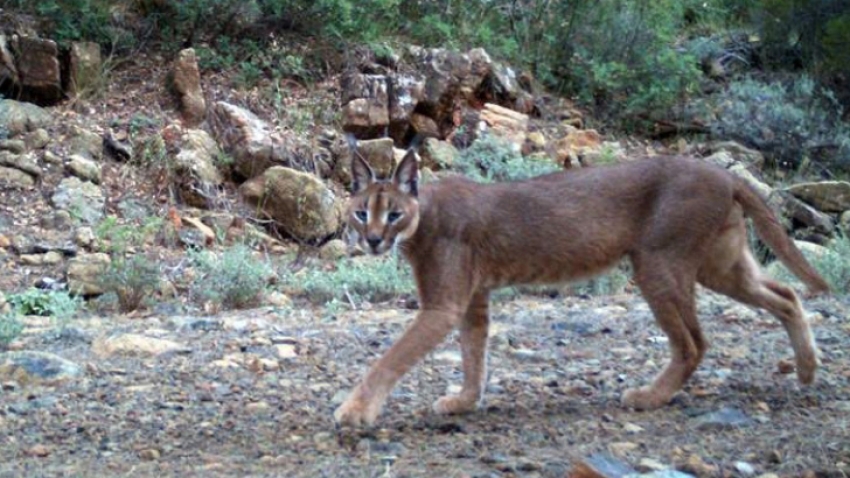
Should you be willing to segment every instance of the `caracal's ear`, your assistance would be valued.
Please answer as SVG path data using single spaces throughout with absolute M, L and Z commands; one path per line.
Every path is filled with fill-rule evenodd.
M 392 181 L 401 191 L 416 198 L 418 194 L 419 170 L 418 163 L 414 150 L 410 149 L 405 155 L 394 171 Z
M 376 176 L 366 160 L 361 156 L 357 150 L 352 150 L 352 162 L 351 166 L 352 176 L 352 192 L 355 194 L 359 193 L 366 189 L 368 186 L 376 181 Z

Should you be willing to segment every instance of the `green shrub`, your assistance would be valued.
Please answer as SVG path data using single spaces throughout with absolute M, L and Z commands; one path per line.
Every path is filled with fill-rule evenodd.
M 13 312 L 9 312 L 0 314 L 0 349 L 4 348 L 18 337 L 22 332 L 24 327 L 18 315 Z
M 827 245 L 823 253 L 814 253 L 803 250 L 805 257 L 827 282 L 834 293 L 844 295 L 850 293 L 850 237 L 843 234 L 837 234 Z M 799 283 L 798 279 L 782 264 L 777 261 L 769 266 L 769 270 L 780 280 L 792 283 Z
M 219 252 L 207 250 L 200 251 L 190 250 L 189 255 L 190 262 L 195 271 L 195 275 L 190 286 L 190 298 L 199 305 L 208 307 L 215 311 L 223 309 L 238 309 L 251 307 L 259 304 L 267 287 L 268 280 L 272 272 L 267 262 L 256 257 L 250 248 L 241 243 L 228 247 Z
M 117 297 L 119 309 L 123 312 L 128 312 L 136 310 L 142 306 L 143 302 L 157 290 L 159 284 L 160 274 L 159 267 L 156 262 L 141 254 L 137 254 L 127 257 L 120 255 L 113 256 L 109 266 L 101 278 L 101 287 L 108 293 L 114 293 Z
M 560 170 L 554 162 L 526 159 L 515 149 L 511 143 L 493 134 L 484 134 L 475 140 L 468 148 L 460 150 L 458 155 L 453 164 L 453 168 L 474 180 L 483 182 L 508 181 L 525 179 Z
M 709 103 L 714 116 L 710 124 L 712 134 L 717 137 L 734 139 L 761 151 L 777 165 L 795 168 L 807 158 L 814 162 L 845 171 L 850 171 L 850 129 L 841 121 L 842 109 L 829 90 L 818 88 L 814 81 L 806 76 L 786 83 L 778 82 L 764 83 L 749 79 L 734 82 L 721 94 Z
M 22 292 L 8 295 L 7 300 L 16 314 L 25 315 L 51 316 L 61 323 L 67 322 L 77 314 L 82 305 L 82 298 L 78 296 L 73 296 L 64 291 L 54 291 L 31 288 Z
M 850 237 L 840 234 L 831 240 L 827 247 L 829 253 L 812 258 L 812 264 L 821 274 L 830 285 L 834 292 L 840 294 L 845 294 L 850 293 Z
M 131 248 L 137 248 L 142 246 L 163 226 L 163 219 L 156 217 L 151 217 L 143 220 L 125 223 L 120 223 L 117 216 L 109 215 L 94 228 L 96 243 L 99 250 L 113 254 L 124 254 Z
M 345 258 L 336 262 L 332 270 L 317 268 L 305 268 L 297 272 L 284 269 L 280 274 L 282 287 L 288 292 L 303 296 L 314 303 L 327 303 L 335 300 L 339 302 L 360 301 L 381 302 L 393 299 L 404 293 L 411 293 L 415 291 L 411 271 L 406 262 L 398 260 L 396 254 L 383 257 L 369 257 L 358 259 Z

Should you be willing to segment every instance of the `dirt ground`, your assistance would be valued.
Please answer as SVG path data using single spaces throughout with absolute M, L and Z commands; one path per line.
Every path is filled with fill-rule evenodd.
M 208 317 L 158 315 L 98 317 L 78 320 L 59 333 L 41 318 L 29 317 L 20 348 L 50 352 L 79 365 L 84 373 L 53 385 L 3 378 L 0 393 L 0 476 L 281 476 L 564 477 L 579 461 L 601 456 L 645 472 L 668 467 L 699 476 L 797 476 L 842 477 L 850 475 L 850 324 L 846 299 L 817 299 L 806 303 L 822 353 L 823 365 L 814 386 L 800 388 L 791 369 L 789 343 L 781 326 L 770 316 L 705 293 L 698 305 L 712 348 L 695 376 L 669 406 L 648 413 L 623 409 L 617 400 L 625 388 L 649 381 L 668 358 L 667 345 L 642 299 L 631 295 L 591 299 L 522 297 L 494 303 L 487 393 L 482 410 L 467 416 L 440 417 L 429 412 L 431 402 L 460 383 L 460 356 L 453 336 L 399 383 L 374 429 L 335 429 L 332 411 L 369 365 L 398 336 L 415 312 L 390 304 L 332 315 L 322 308 L 259 309 Z M 103 339 L 130 333 L 173 342 L 177 346 L 157 355 L 104 350 Z

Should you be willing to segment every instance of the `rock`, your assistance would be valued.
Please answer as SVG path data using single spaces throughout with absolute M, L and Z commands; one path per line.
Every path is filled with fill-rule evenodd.
M 805 226 L 810 228 L 815 232 L 826 235 L 830 235 L 835 229 L 835 223 L 831 216 L 818 210 L 793 196 L 785 196 L 782 208 L 783 216 L 788 217 Z
M 17 139 L 2 139 L 0 142 L 0 152 L 6 151 L 15 155 L 19 155 L 24 153 L 26 149 L 26 144 L 23 140 Z
M 43 254 L 26 254 L 20 256 L 21 264 L 38 266 L 45 265 L 54 265 L 62 262 L 63 257 L 62 254 L 56 251 L 50 251 Z
M 77 246 L 86 248 L 91 247 L 94 242 L 95 238 L 94 232 L 92 228 L 88 226 L 83 226 L 76 229 L 74 236 L 74 242 Z
M 190 217 L 181 217 L 183 224 L 192 228 L 199 232 L 203 238 L 202 245 L 207 246 L 214 244 L 216 239 L 216 234 L 214 230 L 198 219 Z
M 728 407 L 724 407 L 719 410 L 702 415 L 696 418 L 695 427 L 700 430 L 724 429 L 744 427 L 752 424 L 752 419 L 741 411 L 735 408 Z
M 34 186 L 35 182 L 32 176 L 29 175 L 18 169 L 0 166 L 0 185 L 16 188 L 28 188 Z
M 102 278 L 104 272 L 111 262 L 110 257 L 104 253 L 93 253 L 87 254 L 83 253 L 68 261 L 67 276 L 68 287 L 71 292 L 87 296 L 99 295 L 104 293 Z
M 796 197 L 810 204 L 821 211 L 841 213 L 850 210 L 850 182 L 844 181 L 822 181 L 796 184 L 785 189 Z
M 722 168 L 727 169 L 731 168 L 734 165 L 738 164 L 738 162 L 729 152 L 725 151 L 717 151 L 712 154 L 702 159 L 705 161 L 716 165 Z M 747 166 L 742 166 L 745 168 Z
M 712 155 L 719 153 L 725 153 L 734 161 L 741 162 L 746 165 L 751 166 L 757 169 L 761 169 L 764 165 L 765 160 L 763 154 L 756 150 L 749 148 L 734 141 L 716 141 L 708 144 L 707 152 Z
M 358 73 L 344 76 L 341 80 L 342 98 L 342 126 L 344 131 L 352 133 L 360 137 L 376 136 L 388 128 L 390 120 L 389 111 L 388 81 L 385 75 L 371 75 Z
M 439 138 L 441 135 L 439 126 L 435 120 L 423 114 L 416 113 L 414 112 L 410 117 L 410 125 L 414 132 L 422 137 L 433 138 Z
M 102 59 L 100 45 L 94 42 L 73 42 L 70 47 L 69 58 L 68 84 L 66 89 L 69 95 L 76 96 L 83 92 L 101 87 L 100 83 L 102 63 Z
M 374 173 L 380 178 L 386 179 L 390 177 L 396 165 L 394 154 L 393 141 L 391 138 L 381 138 L 377 139 L 359 141 L 357 145 L 357 154 L 367 161 L 372 168 Z M 350 169 L 350 158 L 343 158 L 338 163 L 346 163 Z
M 291 298 L 287 295 L 279 291 L 270 291 L 265 294 L 264 301 L 268 305 L 279 308 L 285 308 L 290 307 L 292 303 Z
M 403 141 L 407 131 L 411 116 L 416 106 L 422 97 L 425 82 L 423 78 L 411 75 L 400 75 L 388 78 L 391 87 L 388 93 L 389 123 L 389 131 L 391 136 L 399 141 Z
M 16 154 L 6 151 L 0 151 L 0 165 L 17 169 L 24 172 L 37 179 L 42 173 L 42 169 L 37 163 L 36 155 L 32 153 Z
M 576 464 L 567 476 L 570 478 L 620 478 L 629 475 L 634 475 L 638 472 L 627 464 L 616 458 L 607 454 L 594 454 Z
M 699 477 L 706 476 L 715 476 L 718 470 L 717 466 L 706 463 L 701 456 L 695 454 L 691 454 L 684 463 L 681 464 L 678 468 L 687 473 L 691 473 Z
M 320 258 L 327 261 L 334 261 L 348 255 L 348 245 L 342 240 L 338 239 L 334 239 L 323 245 L 319 252 Z
M 850 236 L 850 211 L 845 211 L 847 212 L 842 213 L 839 220 L 839 225 L 844 233 L 846 235 Z
M 433 169 L 431 170 L 449 169 L 453 164 L 455 159 L 458 155 L 458 150 L 450 143 L 446 141 L 442 141 L 435 138 L 427 138 L 424 141 L 420 150 L 421 158 L 421 165 Z
M 292 344 L 279 344 L 275 346 L 276 351 L 276 355 L 281 359 L 292 359 L 298 357 L 296 346 Z
M 588 148 L 583 152 L 579 163 L 584 166 L 599 164 L 607 164 L 625 161 L 629 156 L 619 141 L 603 141 L 597 149 Z
M 644 473 L 654 472 L 661 471 L 668 469 L 669 467 L 658 461 L 650 458 L 642 458 L 636 468 L 640 471 Z
M 51 353 L 34 351 L 20 351 L 0 354 L 0 381 L 15 381 L 22 385 L 33 384 L 53 384 L 82 376 L 83 370 L 79 365 Z
M 185 352 L 191 350 L 176 342 L 165 339 L 151 337 L 139 334 L 129 333 L 113 336 L 109 336 L 103 335 L 95 339 L 92 345 L 92 352 L 102 358 L 106 358 L 119 355 L 122 356 L 155 356 L 170 352 Z
M 735 469 L 743 476 L 751 476 L 755 474 L 755 468 L 750 464 L 746 462 L 742 461 L 736 461 L 734 464 Z
M 49 133 L 44 128 L 38 128 L 25 134 L 23 142 L 24 141 L 26 149 L 33 150 L 44 149 L 50 141 Z
M 60 182 L 51 198 L 51 202 L 54 207 L 65 210 L 83 223 L 89 225 L 94 225 L 102 221 L 105 201 L 103 193 L 100 187 L 88 181 L 83 181 L 76 177 L 67 177 Z
M 522 114 L 495 104 L 489 103 L 484 105 L 484 109 L 480 113 L 480 117 L 491 129 L 495 134 L 510 141 L 519 147 L 524 143 L 528 126 L 529 119 L 528 115 Z
M 60 165 L 64 162 L 61 157 L 51 151 L 44 151 L 42 158 L 45 163 L 50 164 L 56 165 Z
M 45 127 L 50 123 L 51 119 L 50 114 L 44 109 L 31 103 L 22 102 L 6 99 L 0 99 L 0 131 L 6 131 L 10 137 L 12 137 Z
M 179 52 L 173 67 L 171 84 L 179 99 L 181 111 L 185 125 L 196 126 L 204 121 L 206 114 L 206 105 L 200 81 L 200 75 L 195 50 L 190 47 Z
M 89 181 L 95 184 L 100 184 L 101 176 L 101 166 L 94 161 L 77 154 L 70 156 L 70 157 L 66 167 L 69 173 L 84 180 Z
M 330 236 L 340 228 L 343 206 L 334 193 L 313 175 L 285 167 L 277 166 L 269 169 L 260 176 L 244 183 L 239 189 L 242 196 L 248 203 L 262 211 L 264 215 L 274 220 L 279 227 L 294 238 L 303 241 L 314 241 Z
M 211 206 L 211 199 L 215 199 L 217 190 L 223 184 L 223 178 L 215 164 L 216 159 L 220 157 L 221 153 L 215 141 L 205 130 L 188 130 L 183 134 L 182 147 L 175 158 L 175 173 L 180 190 L 180 195 L 184 202 L 193 207 L 206 208 Z
M 210 121 L 216 141 L 228 155 L 233 158 L 233 170 L 244 178 L 249 179 L 256 177 L 275 164 L 282 164 L 282 145 L 275 143 L 272 138 L 270 126 L 254 114 L 246 109 L 221 101 L 215 104 L 211 111 Z
M 695 478 L 694 475 L 676 470 L 670 469 L 666 469 L 638 475 L 641 478 Z
M 19 36 L 14 38 L 12 44 L 16 57 L 16 65 L 21 88 L 21 99 L 44 106 L 54 104 L 61 99 L 63 95 L 57 45 L 54 41 L 32 37 Z
M 45 445 L 41 444 L 37 444 L 24 450 L 24 453 L 26 456 L 42 458 L 49 456 L 51 452 L 50 448 Z
M 476 57 L 478 70 L 473 72 L 473 62 L 470 55 L 444 49 L 421 49 L 411 48 L 410 51 L 419 70 L 425 78 L 421 98 L 415 109 L 430 117 L 439 125 L 452 125 L 457 100 L 472 97 L 483 80 L 487 71 L 481 68 L 483 59 L 480 55 Z
M 19 74 L 15 65 L 15 60 L 11 50 L 10 40 L 8 35 L 0 34 L 0 85 L 5 89 L 1 90 L 4 94 L 15 93 L 19 92 L 20 88 Z
M 139 458 L 146 461 L 152 461 L 159 460 L 161 456 L 161 452 L 156 449 L 151 448 L 149 449 L 144 449 L 139 451 L 138 454 Z
M 74 126 L 72 129 L 72 136 L 70 140 L 69 151 L 70 155 L 78 155 L 91 160 L 98 160 L 102 159 L 103 153 L 103 140 L 101 136 L 91 131 Z
M 585 155 L 590 153 L 599 151 L 602 144 L 602 136 L 595 130 L 582 130 L 570 128 L 568 133 L 563 137 L 553 142 L 552 147 L 556 162 L 566 167 L 577 164 L 582 163 Z

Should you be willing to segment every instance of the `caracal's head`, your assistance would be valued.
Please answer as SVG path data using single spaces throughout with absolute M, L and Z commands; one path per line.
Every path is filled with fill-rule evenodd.
M 389 179 L 378 179 L 369 164 L 355 150 L 352 156 L 352 196 L 349 202 L 346 216 L 352 240 L 364 251 L 376 255 L 381 254 L 414 235 L 418 226 L 419 218 L 418 188 L 419 172 L 416 156 L 411 149 L 398 165 Z

